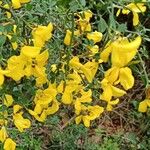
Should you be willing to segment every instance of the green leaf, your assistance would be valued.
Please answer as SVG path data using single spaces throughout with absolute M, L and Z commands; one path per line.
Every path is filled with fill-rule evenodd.
M 4 44 L 6 40 L 6 36 L 4 35 L 0 35 L 0 47 L 4 45 L 2 44 Z
M 114 29 L 116 29 L 116 22 L 114 18 L 113 14 L 110 14 L 109 18 L 110 22 L 110 27 Z
M 99 22 L 98 25 L 98 31 L 102 32 L 102 33 L 106 30 L 108 26 L 105 20 L 101 17 Z
M 84 0 L 80 0 L 80 2 L 82 6 L 86 6 L 86 1 Z
M 117 30 L 120 32 L 124 32 L 128 29 L 127 28 L 126 24 L 120 24 L 119 23 L 118 28 Z
M 70 9 L 71 11 L 76 12 L 79 8 L 77 1 L 72 1 L 69 3 Z
M 0 32 L 2 32 L 3 33 L 5 29 L 4 26 L 0 25 Z

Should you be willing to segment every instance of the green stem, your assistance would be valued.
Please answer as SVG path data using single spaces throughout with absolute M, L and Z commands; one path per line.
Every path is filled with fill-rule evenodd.
M 145 67 L 144 63 L 145 64 L 139 52 L 137 53 L 140 60 L 141 66 L 142 66 L 145 77 L 146 81 L 146 89 L 149 85 L 149 80 L 148 75 L 146 71 Z

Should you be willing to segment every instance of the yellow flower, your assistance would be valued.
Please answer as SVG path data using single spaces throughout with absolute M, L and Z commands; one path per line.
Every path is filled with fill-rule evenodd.
M 40 24 L 37 28 L 33 29 L 32 33 L 33 37 L 34 46 L 37 47 L 43 47 L 46 41 L 50 40 L 52 36 L 52 33 L 51 33 L 53 29 L 53 27 L 52 23 L 50 23 L 46 26 L 41 26 Z
M 7 64 L 7 70 L 9 70 L 9 72 L 5 74 L 7 75 L 5 76 L 11 77 L 13 80 L 18 81 L 24 76 L 24 69 L 23 71 L 25 63 L 22 59 L 22 57 L 18 56 L 12 56 L 8 59 Z
M 79 62 L 79 58 L 77 57 L 73 57 L 70 61 L 69 63 L 70 67 L 71 67 L 76 70 L 76 71 L 80 73 L 81 71 L 83 73 L 89 82 L 92 82 L 95 75 L 97 71 L 98 67 L 98 63 L 94 61 L 90 62 L 87 62 L 87 63 L 83 65 Z
M 66 30 L 66 34 L 64 40 L 64 44 L 68 46 L 71 44 L 71 40 L 72 32 L 70 30 Z
M 16 144 L 11 138 L 7 138 L 4 144 L 4 150 L 15 150 L 16 148 Z
M 31 124 L 30 120 L 28 119 L 24 119 L 22 116 L 22 112 L 15 114 L 13 116 L 14 123 L 16 127 L 17 127 L 20 132 L 23 132 L 24 130 L 25 129 L 30 128 Z
M 53 114 L 57 112 L 59 108 L 59 104 L 57 100 L 53 100 L 48 104 L 51 104 L 50 108 L 47 104 L 47 108 L 45 105 L 44 107 L 40 104 L 36 104 L 34 111 L 29 109 L 28 110 L 28 111 L 34 118 L 40 122 L 44 122 L 46 120 L 47 116 Z
M 7 18 L 10 19 L 11 17 L 11 13 L 7 11 L 6 12 Z M 10 6 L 7 4 L 6 3 L 3 7 L 7 9 L 10 9 Z
M 145 99 L 144 101 L 140 102 L 138 110 L 140 112 L 146 112 L 148 107 L 150 107 L 150 99 Z
M 87 33 L 87 37 L 88 39 L 93 41 L 94 43 L 94 44 L 101 41 L 102 37 L 102 33 L 100 32 L 94 31 L 96 32 Z
M 126 90 L 127 90 L 133 87 L 134 83 L 134 77 L 133 77 L 131 69 L 127 67 L 123 68 L 121 68 L 120 71 L 119 79 L 120 83 L 124 88 Z
M 21 55 L 28 57 L 33 58 L 37 57 L 40 53 L 41 49 L 40 47 L 30 46 L 25 46 L 23 47 L 22 47 L 21 51 Z
M 64 44 L 68 46 L 71 44 L 72 32 L 70 30 L 66 30 L 66 34 L 64 40 Z M 75 37 L 76 36 L 80 35 L 80 31 L 79 30 L 75 30 L 74 33 Z
M 97 45 L 93 45 L 95 46 L 87 46 L 87 47 L 90 51 L 92 56 L 99 52 L 99 46 Z
M 119 99 L 115 99 L 117 100 L 113 100 L 107 101 L 107 105 L 106 110 L 108 111 L 112 111 L 113 107 L 113 105 L 115 105 L 119 103 Z
M 90 21 L 91 17 L 92 19 L 93 13 L 89 10 L 85 10 L 87 11 L 83 11 L 84 17 L 87 21 Z
M 26 3 L 30 2 L 30 0 L 10 0 L 12 1 L 12 5 L 14 9 L 18 9 L 22 6 L 20 5 Z
M 118 88 L 109 83 L 107 79 L 104 78 L 101 82 L 101 87 L 102 85 L 103 92 L 100 97 L 100 99 L 105 100 L 103 101 L 109 102 L 112 98 L 113 97 L 120 97 L 124 95 L 125 94 L 127 93 L 125 91 Z
M 59 104 L 57 100 L 53 100 L 52 103 L 51 107 L 48 107 L 46 110 L 46 114 L 49 115 L 56 113 L 59 109 Z
M 89 22 L 92 17 L 93 13 L 89 10 L 84 11 L 80 12 L 81 13 L 76 15 L 80 18 L 77 20 L 78 29 L 80 30 L 80 33 L 83 33 L 87 31 L 91 31 L 91 26 Z
M 3 125 L 0 131 L 0 141 L 3 143 L 6 139 L 8 137 L 6 129 Z
M 84 124 L 87 128 L 88 127 L 90 126 L 90 121 L 94 120 L 100 116 L 104 110 L 104 108 L 97 105 L 93 106 L 87 106 L 87 107 L 81 104 L 80 106 L 77 106 L 82 108 L 78 108 L 76 109 L 80 109 L 80 110 L 77 115 L 78 115 L 76 118 L 75 117 L 76 124 L 79 124 L 82 120 Z M 83 114 L 81 115 L 78 114 Z
M 47 76 L 45 72 L 46 68 L 43 66 L 45 66 L 49 56 L 48 50 L 43 51 L 40 55 L 40 48 L 38 47 L 29 47 L 26 46 L 21 49 L 21 56 L 24 62 L 26 63 L 24 67 L 24 74 L 28 77 L 32 75 L 38 78 L 37 81 L 37 86 L 38 84 L 42 84 L 46 83 L 47 79 Z
M 13 120 L 15 125 L 21 133 L 22 131 L 23 133 L 24 129 L 30 128 L 31 124 L 30 120 L 28 119 L 24 119 L 22 115 L 24 113 L 21 111 L 19 111 L 23 108 L 19 105 L 14 105 L 13 110 L 14 114 L 13 115 Z
M 34 110 L 32 110 L 28 109 L 28 111 L 34 118 L 40 122 L 44 122 L 48 115 L 49 115 L 53 114 L 57 112 L 59 108 L 59 103 L 55 98 L 57 94 L 57 92 L 56 85 L 54 84 L 50 84 L 48 88 L 44 90 L 38 90 L 34 99 L 35 105 L 35 106 Z
M 82 89 L 78 92 L 80 93 L 80 97 L 78 97 L 76 101 L 78 100 L 79 101 L 82 103 L 90 103 L 92 100 L 92 93 L 91 89 L 87 91 L 85 91 Z
M 142 13 L 146 11 L 146 6 L 144 6 L 144 3 L 131 3 L 125 7 L 128 9 L 123 9 L 122 12 L 124 14 L 129 14 L 130 12 L 130 10 L 133 14 L 133 25 L 135 26 L 139 24 L 139 18 L 138 13 Z
M 133 41 L 129 42 L 127 38 L 119 38 L 113 42 L 109 42 L 106 46 L 105 48 L 100 55 L 101 59 L 105 62 L 107 62 L 110 54 L 111 54 L 111 58 L 112 66 L 122 67 L 125 66 L 133 59 L 137 52 L 137 50 L 139 47 L 141 43 L 141 37 L 139 36 L 137 37 Z
M 4 82 L 4 75 L 9 72 L 6 72 L 8 71 L 3 70 L 0 68 L 0 87 Z
M 22 109 L 22 106 L 18 105 L 14 105 L 13 108 L 13 113 L 15 114 Z
M 5 106 L 10 107 L 13 103 L 13 99 L 11 95 L 7 94 L 5 94 L 4 105 L 7 105 Z
M 134 77 L 133 77 L 131 69 L 127 67 L 123 67 L 121 68 L 117 67 L 113 67 L 111 68 L 105 72 L 105 80 L 106 78 L 109 82 L 109 83 L 113 84 L 117 85 L 116 84 L 120 83 L 123 87 L 126 91 L 127 90 L 133 87 L 134 83 Z

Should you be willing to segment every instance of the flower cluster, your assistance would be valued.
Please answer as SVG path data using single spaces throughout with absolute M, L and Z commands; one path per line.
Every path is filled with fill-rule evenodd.
M 10 121 L 7 117 L 12 116 L 12 121 L 19 132 L 23 132 L 32 126 L 32 120 L 34 118 L 38 122 L 44 123 L 48 117 L 53 114 L 67 108 L 71 111 L 75 120 L 76 124 L 83 123 L 86 127 L 90 127 L 91 122 L 101 116 L 104 111 L 113 111 L 113 106 L 119 104 L 119 98 L 127 93 L 127 91 L 134 86 L 134 78 L 132 71 L 129 67 L 129 63 L 133 60 L 141 44 L 142 39 L 141 36 L 135 36 L 132 38 L 116 35 L 113 39 L 109 40 L 102 48 L 103 34 L 92 28 L 91 19 L 93 17 L 93 13 L 89 10 L 85 10 L 74 14 L 72 28 L 66 30 L 66 34 L 63 40 L 63 45 L 66 50 L 62 58 L 61 64 L 58 69 L 57 64 L 51 65 L 51 70 L 48 65 L 50 50 L 46 46 L 47 42 L 52 38 L 53 24 L 49 23 L 47 26 L 39 25 L 33 28 L 31 32 L 31 37 L 28 43 L 26 42 L 21 45 L 19 45 L 16 41 L 11 43 L 13 49 L 18 52 L 8 58 L 5 66 L 0 66 L 0 86 L 3 90 L 4 85 L 9 82 L 14 81 L 15 83 L 24 82 L 24 79 L 34 80 L 36 89 L 30 100 L 31 104 L 27 107 L 17 103 L 12 90 L 8 93 L 3 93 L 0 99 L 1 101 L 1 106 L 8 108 L 1 112 L 0 127 L 1 125 L 0 136 L 0 140 L 4 145 L 4 150 L 15 150 L 16 144 L 11 138 L 7 129 L 9 126 Z M 8 9 L 11 7 L 15 9 L 21 8 L 22 4 L 29 2 L 31 0 L 12 0 L 10 7 L 7 3 L 2 6 Z M 133 12 L 134 18 L 134 25 L 138 25 L 138 16 L 139 10 L 137 10 L 136 5 L 132 3 L 126 6 Z M 56 78 L 53 82 L 48 77 L 48 72 L 50 69 L 55 75 L 61 70 L 65 78 L 61 79 Z M 150 100 L 148 98 L 141 102 L 138 110 L 144 113 L 149 105 L 150 107 Z M 8 33 L 6 35 L 10 41 L 11 41 L 13 34 L 16 34 L 17 26 L 13 24 L 13 33 Z M 103 73 L 100 69 L 101 65 L 106 64 L 110 67 L 104 73 L 104 78 L 102 79 L 101 77 Z M 143 3 L 138 4 L 143 13 L 146 9 Z M 129 13 L 129 9 L 123 9 L 122 13 L 127 14 Z M 11 12 L 6 11 L 8 19 L 11 16 Z M 94 92 L 95 88 L 99 95 L 95 97 Z M 10 114 L 9 108 L 12 110 L 12 114 Z M 82 47 L 85 50 L 82 54 Z

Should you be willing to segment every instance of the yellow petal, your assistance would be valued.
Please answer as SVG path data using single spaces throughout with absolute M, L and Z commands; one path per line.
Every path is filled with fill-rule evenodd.
M 4 77 L 0 72 L 0 87 L 4 82 Z
M 123 68 L 121 68 L 120 71 L 120 77 L 119 75 L 120 84 L 125 88 L 123 89 L 127 90 L 133 87 L 134 83 L 134 77 L 133 77 L 131 69 L 127 67 Z
M 15 150 L 16 148 L 16 144 L 11 138 L 7 138 L 4 144 L 4 150 Z
M 31 1 L 32 0 L 20 0 L 21 3 L 27 3 Z
M 11 95 L 7 94 L 5 94 L 4 102 L 4 106 L 5 104 L 8 108 L 9 107 L 13 104 L 13 99 Z
M 62 102 L 65 104 L 71 104 L 73 100 L 72 92 L 68 91 L 70 90 L 65 89 L 65 90 L 62 97 Z
M 71 40 L 72 32 L 69 30 L 67 30 L 66 33 L 64 40 L 64 44 L 68 46 L 71 44 L 71 42 L 70 44 Z
M 76 117 L 75 120 L 76 124 L 79 124 L 81 122 L 82 116 L 81 114 L 80 116 Z
M 112 89 L 110 85 L 106 85 L 108 86 L 103 87 L 103 92 L 100 96 L 100 99 L 107 101 L 110 101 L 113 95 L 112 94 Z
M 93 13 L 89 10 L 87 10 L 83 12 L 84 14 L 85 19 L 88 21 L 90 21 L 90 19 L 93 15 Z
M 8 137 L 6 129 L 3 125 L 0 131 L 0 141 L 3 143 L 6 139 Z
M 108 111 L 112 111 L 113 107 L 108 103 L 106 109 Z
M 119 103 L 119 99 L 115 99 L 117 100 L 112 100 L 108 103 L 111 105 L 115 105 Z
M 49 56 L 49 54 L 48 50 L 46 50 L 41 53 L 42 54 L 37 55 L 36 59 L 38 66 L 42 66 L 43 68 L 44 64 L 45 66 Z
M 50 115 L 56 113 L 59 109 L 59 105 L 58 101 L 54 100 L 53 99 L 52 106 L 47 108 L 46 113 L 48 115 Z
M 37 57 L 39 55 L 41 48 L 39 47 L 28 46 L 24 46 L 23 48 L 22 46 L 21 53 L 22 54 L 25 56 L 33 58 Z
M 133 25 L 135 26 L 139 24 L 139 18 L 138 13 L 134 12 L 133 13 Z
M 112 51 L 112 46 L 111 48 L 110 42 L 109 42 L 104 49 L 100 54 L 100 58 L 105 62 L 107 62 L 109 58 L 109 54 L 110 55 Z
M 120 71 L 118 67 L 113 67 L 111 68 L 105 72 L 105 78 L 112 84 L 116 81 L 118 80 L 119 75 L 119 71 Z
M 111 86 L 112 90 L 112 95 L 116 97 L 120 97 L 124 95 L 125 94 L 127 93 L 125 91 L 118 88 L 114 86 Z
M 93 40 L 94 43 L 100 42 L 102 38 L 102 33 L 100 32 L 94 31 L 96 32 L 87 33 L 87 37 L 89 40 Z
M 34 112 L 37 114 L 41 114 L 42 110 L 42 109 L 41 105 L 37 104 L 36 105 L 34 109 Z
M 140 102 L 138 110 L 140 112 L 146 112 L 147 110 L 147 104 L 145 100 L 141 102 Z
M 76 100 L 74 104 L 75 110 L 76 115 L 79 115 L 81 112 L 81 102 L 78 100 Z
M 142 39 L 139 35 L 138 37 L 134 38 L 136 39 L 130 42 L 128 42 L 126 38 L 119 39 L 112 43 L 113 51 L 116 51 L 125 52 L 123 53 L 128 52 L 132 52 L 130 51 L 137 50 L 138 49 L 141 43 Z
M 97 45 L 93 45 L 95 46 L 89 46 L 87 47 L 91 52 L 93 55 L 97 53 L 98 53 L 99 50 L 99 46 Z
M 19 118 L 18 119 L 14 119 L 14 123 L 16 127 L 17 127 L 20 132 L 23 132 L 25 128 L 26 129 L 29 128 L 31 125 L 31 123 L 29 119 Z
M 118 9 L 117 13 L 116 14 L 117 18 L 118 17 L 121 11 L 121 9 Z
M 14 105 L 13 108 L 13 113 L 16 114 L 21 108 L 22 110 L 22 106 L 18 105 Z
M 83 116 L 82 119 L 85 126 L 85 127 L 89 127 L 90 125 L 90 121 L 87 116 Z
M 10 0 L 12 1 L 12 5 L 14 9 L 19 9 L 21 6 L 20 0 Z

